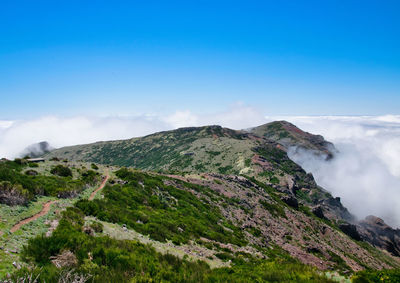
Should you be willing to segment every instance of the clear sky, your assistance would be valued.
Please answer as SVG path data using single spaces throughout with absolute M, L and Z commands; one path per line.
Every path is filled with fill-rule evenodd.
M 239 102 L 262 109 L 268 115 L 357 115 L 400 114 L 400 1 L 369 0 L 263 1 L 100 1 L 31 1 L 1 0 L 0 5 L 0 119 L 20 119 L 52 114 L 65 115 L 87 114 L 92 115 L 133 115 L 147 113 L 168 113 L 178 110 L 189 110 L 203 113 L 219 111 L 231 104 Z

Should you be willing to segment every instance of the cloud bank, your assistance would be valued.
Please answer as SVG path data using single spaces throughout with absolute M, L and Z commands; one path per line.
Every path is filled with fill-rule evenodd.
M 328 140 L 334 143 L 339 152 L 334 159 L 328 162 L 317 158 L 308 152 L 302 151 L 298 154 L 290 154 L 290 157 L 307 171 L 312 172 L 318 184 L 337 196 L 341 197 L 343 203 L 350 211 L 360 218 L 372 214 L 380 217 L 393 226 L 400 227 L 400 116 L 387 115 L 374 117 L 284 117 L 304 130 L 322 135 Z
M 335 159 L 328 162 L 316 158 L 306 152 L 290 156 L 307 171 L 313 173 L 318 184 L 325 188 L 335 196 L 339 196 L 346 207 L 353 213 L 360 218 L 373 214 L 385 219 L 389 224 L 400 227 L 400 116 L 389 115 L 385 116 L 345 117 L 330 116 L 312 117 L 290 117 L 286 116 L 278 117 L 265 117 L 261 111 L 237 103 L 223 112 L 205 115 L 199 115 L 187 110 L 179 111 L 167 116 L 146 115 L 131 117 L 88 117 L 84 116 L 70 117 L 47 116 L 27 121 L 0 121 L 0 157 L 15 158 L 29 145 L 42 141 L 47 141 L 54 147 L 58 147 L 107 140 L 123 139 L 141 136 L 164 130 L 169 130 L 186 126 L 198 126 L 216 124 L 235 129 L 247 128 L 275 120 L 288 120 L 302 129 L 315 134 L 321 134 L 328 140 L 334 143 L 339 152 Z
M 235 129 L 247 128 L 255 125 L 265 123 L 265 116 L 260 112 L 251 107 L 245 106 L 241 104 L 234 104 L 223 112 L 204 115 L 195 114 L 189 111 L 178 111 L 168 116 L 145 115 L 130 117 L 119 117 L 115 116 L 107 117 L 88 117 L 84 116 L 68 117 L 48 116 L 26 121 L 0 121 L 0 157 L 13 158 L 18 157 L 23 150 L 28 146 L 37 142 L 46 141 L 52 146 L 57 148 L 70 145 L 82 144 L 107 140 L 126 139 L 145 135 L 160 131 L 169 130 L 181 127 L 192 126 L 201 126 L 205 125 L 216 124 Z

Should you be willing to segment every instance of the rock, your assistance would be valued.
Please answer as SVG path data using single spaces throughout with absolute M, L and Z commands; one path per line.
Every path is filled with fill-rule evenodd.
M 359 222 L 359 233 L 362 239 L 363 240 L 368 242 L 377 247 L 384 249 L 390 253 L 395 256 L 400 256 L 400 229 L 394 229 L 388 225 L 380 218 L 371 215 L 367 217 L 364 221 Z
M 25 173 L 25 174 L 30 176 L 34 176 L 38 175 L 38 172 L 34 170 L 30 169 L 31 170 L 27 170 Z
M 307 252 L 310 253 L 314 254 L 319 253 L 321 253 L 320 249 L 316 247 L 312 246 L 314 247 L 307 247 Z
M 326 217 L 324 215 L 323 210 L 321 206 L 317 206 L 313 208 L 312 209 L 312 213 L 317 216 L 317 217 L 322 219 L 326 219 Z
M 86 226 L 82 229 L 84 230 L 82 231 L 91 236 L 94 236 L 95 232 L 94 232 L 93 228 L 89 227 L 91 226 Z
M 356 225 L 355 225 L 348 223 L 344 223 L 339 225 L 339 229 L 344 233 L 350 237 L 358 241 L 362 240 L 361 239 L 361 237 L 357 230 Z
M 328 198 L 323 200 L 319 203 L 324 207 L 326 214 L 325 212 L 325 216 L 329 219 L 331 219 L 344 220 L 348 222 L 352 222 L 355 221 L 354 216 L 350 214 L 348 210 L 343 206 L 339 197 L 334 198 L 332 197 L 328 197 Z
M 21 267 L 18 263 L 14 261 L 12 264 L 16 269 L 20 269 Z
M 71 251 L 67 250 L 65 250 L 60 254 L 56 256 L 51 256 L 50 259 L 53 264 L 58 268 L 69 267 L 76 266 L 78 262 L 77 258 L 76 257 Z
M 74 198 L 78 196 L 79 194 L 76 190 L 72 190 L 70 191 L 63 191 L 58 194 L 58 197 L 61 198 Z
M 287 204 L 288 205 L 296 209 L 298 208 L 298 203 L 297 199 L 293 196 L 292 195 L 289 195 L 281 197 L 281 200 Z

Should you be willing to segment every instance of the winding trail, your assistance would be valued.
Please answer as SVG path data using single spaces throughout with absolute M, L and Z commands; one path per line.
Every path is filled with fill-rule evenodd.
M 93 200 L 96 194 L 99 190 L 103 189 L 106 183 L 109 178 L 109 174 L 107 170 L 106 176 L 98 188 L 92 192 L 89 198 L 89 200 Z
M 23 225 L 27 224 L 37 219 L 42 216 L 46 215 L 50 210 L 52 204 L 58 201 L 56 200 L 52 200 L 54 201 L 49 201 L 43 204 L 42 210 L 34 215 L 19 221 L 10 229 L 10 232 L 13 233 L 20 229 Z M 109 173 L 107 172 L 106 176 L 100 185 L 96 190 L 92 192 L 89 198 L 89 200 L 93 200 L 94 197 L 99 190 L 103 189 L 106 183 L 109 178 Z
M 50 210 L 52 204 L 58 201 L 54 200 L 53 201 L 49 201 L 43 204 L 42 210 L 32 216 L 19 221 L 10 229 L 10 232 L 13 233 L 19 229 L 20 227 L 33 221 L 37 219 L 42 216 L 46 215 Z

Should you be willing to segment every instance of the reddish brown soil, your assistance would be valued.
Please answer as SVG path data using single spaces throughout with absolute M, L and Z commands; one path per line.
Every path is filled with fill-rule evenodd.
M 32 216 L 22 220 L 15 224 L 10 230 L 10 232 L 14 233 L 16 231 L 22 226 L 31 222 L 37 219 L 42 216 L 46 215 L 49 211 L 51 207 L 52 204 L 56 202 L 55 200 L 53 201 L 49 201 L 44 204 L 43 205 L 42 210 L 36 214 Z
M 89 200 L 93 200 L 97 192 L 104 188 L 105 185 L 109 177 L 108 171 L 106 176 L 98 188 L 92 192 L 89 198 Z

